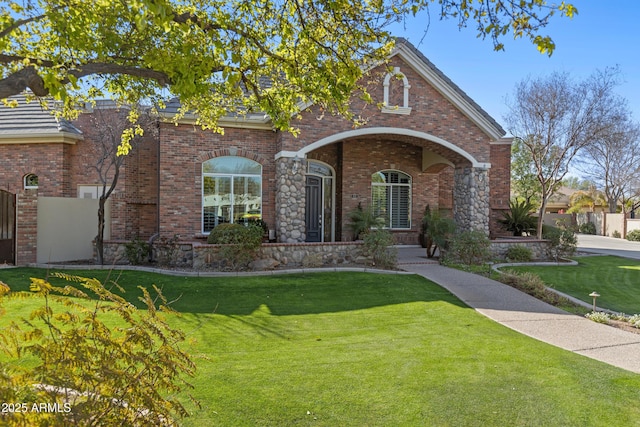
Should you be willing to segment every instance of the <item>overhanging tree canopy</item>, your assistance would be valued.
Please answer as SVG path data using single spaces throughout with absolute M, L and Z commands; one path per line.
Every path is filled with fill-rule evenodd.
M 83 101 L 109 96 L 133 106 L 147 100 L 161 105 L 162 100 L 172 96 L 181 98 L 182 111 L 195 113 L 204 127 L 216 129 L 218 120 L 223 114 L 261 111 L 269 115 L 277 129 L 291 129 L 290 122 L 303 104 L 316 103 L 328 111 L 349 117 L 348 102 L 364 70 L 384 60 L 392 48 L 393 39 L 386 30 L 391 23 L 430 7 L 434 9 L 432 15 L 457 20 L 459 25 L 476 24 L 479 36 L 491 38 L 496 49 L 503 49 L 501 38 L 511 31 L 515 37 L 528 37 L 543 52 L 552 53 L 554 45 L 550 38 L 538 33 L 555 13 L 570 17 L 578 12 L 571 4 L 549 5 L 543 0 L 488 0 L 477 3 L 449 0 L 297 0 L 90 0 L 26 0 L 3 3 L 0 19 L 0 99 L 29 90 L 37 97 L 51 96 L 64 102 L 64 114 L 71 115 Z

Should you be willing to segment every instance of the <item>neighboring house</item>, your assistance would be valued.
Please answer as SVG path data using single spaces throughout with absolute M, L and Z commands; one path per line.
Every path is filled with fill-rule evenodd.
M 147 139 L 127 158 L 125 172 L 111 203 L 110 238 L 120 240 L 178 237 L 185 241 L 204 238 L 217 224 L 259 217 L 266 222 L 275 241 L 286 243 L 352 241 L 348 226 L 348 213 L 359 206 L 370 207 L 379 215 L 401 244 L 416 244 L 425 205 L 450 209 L 460 229 L 479 229 L 490 235 L 501 233 L 497 220 L 508 206 L 511 140 L 495 121 L 408 42 L 400 40 L 388 64 L 369 71 L 369 91 L 381 107 L 353 98 L 352 111 L 366 122 L 358 128 L 344 118 L 326 115 L 314 105 L 309 105 L 293 124 L 301 130 L 297 136 L 274 130 L 268 117 L 259 114 L 221 120 L 224 135 L 202 130 L 195 124 L 195 117 L 185 117 L 178 126 L 159 120 L 157 136 Z M 35 211 L 38 196 L 81 197 L 97 184 L 86 166 L 90 160 L 88 148 L 91 140 L 90 113 L 82 115 L 72 126 L 58 123 L 31 104 L 12 110 L 0 108 L 0 187 L 17 200 L 17 255 L 14 261 L 19 264 L 36 261 Z M 42 140 L 21 139 L 2 132 L 26 108 L 29 119 L 25 125 L 48 122 L 57 131 Z M 27 188 L 26 182 L 31 175 L 38 176 L 38 189 Z M 162 113 L 168 116 L 179 107 L 175 101 Z
M 546 213 L 558 213 L 562 214 L 567 213 L 568 210 L 572 208 L 572 199 L 576 193 L 581 193 L 590 195 L 590 192 L 586 190 L 580 190 L 563 186 L 561 186 L 550 198 L 547 204 Z M 601 201 L 598 197 L 595 201 L 595 205 L 591 207 L 584 207 L 579 211 L 584 212 L 593 212 L 597 213 L 608 212 L 608 206 L 602 204 L 603 196 Z

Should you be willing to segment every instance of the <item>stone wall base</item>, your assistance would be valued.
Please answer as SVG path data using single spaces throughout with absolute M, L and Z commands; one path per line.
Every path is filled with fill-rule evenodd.
M 542 240 L 526 238 L 505 238 L 501 239 L 492 240 L 490 248 L 492 254 L 494 258 L 505 260 L 508 249 L 515 246 L 522 246 L 526 247 L 532 251 L 533 259 L 540 260 L 547 259 L 550 249 L 549 240 Z
M 362 257 L 363 242 L 338 242 L 334 243 L 266 243 L 261 246 L 252 268 L 260 270 L 282 267 L 291 268 L 333 267 L 365 264 L 367 260 Z M 172 245 L 153 245 L 153 264 L 166 267 L 187 268 L 198 270 L 215 269 L 220 263 L 219 251 L 222 245 L 213 245 L 197 242 L 177 242 Z M 104 252 L 105 264 L 130 264 L 127 254 L 126 247 L 131 242 L 121 241 L 110 241 L 104 243 Z M 142 263 L 147 265 L 147 260 L 143 259 Z

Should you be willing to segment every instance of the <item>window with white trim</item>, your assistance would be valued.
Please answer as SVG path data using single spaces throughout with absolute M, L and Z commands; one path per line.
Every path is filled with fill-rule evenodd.
M 38 176 L 35 174 L 28 174 L 24 176 L 24 189 L 37 189 L 38 187 Z
M 231 223 L 262 219 L 262 166 L 257 162 L 246 158 L 234 156 L 221 156 L 204 162 L 202 168 L 203 185 L 202 206 L 202 233 L 209 233 L 213 228 L 221 223 Z
M 411 229 L 411 177 L 403 172 L 391 170 L 385 170 L 372 174 L 372 202 L 373 212 L 376 216 L 384 219 L 386 228 L 395 229 Z

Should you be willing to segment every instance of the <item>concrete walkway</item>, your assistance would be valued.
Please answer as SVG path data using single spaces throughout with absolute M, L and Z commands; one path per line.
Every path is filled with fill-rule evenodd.
M 544 342 L 633 372 L 640 373 L 640 334 L 628 332 L 591 321 L 583 317 L 571 314 L 547 304 L 509 286 L 481 276 L 441 266 L 427 259 L 423 248 L 400 248 L 398 256 L 401 269 L 421 275 L 445 288 L 466 304 L 480 313 L 514 330 Z

